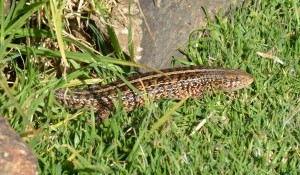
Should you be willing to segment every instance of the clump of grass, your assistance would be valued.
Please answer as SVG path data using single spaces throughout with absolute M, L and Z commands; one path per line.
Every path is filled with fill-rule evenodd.
M 144 173 L 169 174 L 179 173 L 226 174 L 237 172 L 250 174 L 275 173 L 297 173 L 299 162 L 298 154 L 299 112 L 300 71 L 299 64 L 300 53 L 299 44 L 299 1 L 293 0 L 288 2 L 274 1 L 246 1 L 242 7 L 237 7 L 224 17 L 222 13 L 217 16 L 215 21 L 208 20 L 207 26 L 194 32 L 190 39 L 190 46 L 186 53 L 192 61 L 184 64 L 201 64 L 243 69 L 252 74 L 255 80 L 251 87 L 232 93 L 221 93 L 206 97 L 202 100 L 189 99 L 171 115 L 161 118 L 176 106 L 177 102 L 169 100 L 151 101 L 144 107 L 127 114 L 121 106 L 100 126 L 96 128 L 93 122 L 89 124 L 88 120 L 93 121 L 96 115 L 93 110 L 69 110 L 60 105 L 53 97 L 53 91 L 57 88 L 98 82 L 106 83 L 115 79 L 117 75 L 131 74 L 132 70 L 125 66 L 140 66 L 126 61 L 118 47 L 118 42 L 111 27 L 110 36 L 113 49 L 110 53 L 99 31 L 90 24 L 88 28 L 95 37 L 92 42 L 86 43 L 72 37 L 72 33 L 65 34 L 66 30 L 60 21 L 59 13 L 65 14 L 65 2 L 51 1 L 32 2 L 29 6 L 22 0 L 17 3 L 13 2 L 13 7 L 5 18 L 2 11 L 1 21 L 0 56 L 1 60 L 0 83 L 1 89 L 0 112 L 23 137 L 38 156 L 40 171 L 44 174 L 92 174 L 105 173 L 138 174 Z M 91 10 L 78 17 L 84 22 L 90 12 L 97 13 L 103 18 L 107 17 L 108 5 L 87 1 Z M 206 122 L 199 131 L 194 129 L 204 118 Z M 59 65 L 64 54 L 68 64 Z M 58 16 L 52 15 L 55 9 L 59 10 Z M 65 78 L 60 72 L 66 69 Z M 277 58 L 283 62 L 282 64 L 272 58 Z

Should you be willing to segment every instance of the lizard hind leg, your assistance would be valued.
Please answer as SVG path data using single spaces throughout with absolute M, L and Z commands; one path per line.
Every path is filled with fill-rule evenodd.
M 96 126 L 98 126 L 102 124 L 104 120 L 105 120 L 109 117 L 111 110 L 110 110 L 106 108 L 103 108 L 101 109 L 96 112 L 95 122 Z

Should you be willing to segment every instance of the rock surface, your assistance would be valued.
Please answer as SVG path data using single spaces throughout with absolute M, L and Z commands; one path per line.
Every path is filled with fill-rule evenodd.
M 1 116 L 0 117 L 0 175 L 38 175 L 37 161 L 34 154 L 28 146 L 19 136 L 9 125 L 7 121 Z
M 213 16 L 221 8 L 226 12 L 234 1 L 235 4 L 242 2 L 242 0 L 235 0 L 237 1 L 227 0 L 176 0 L 172 1 L 168 0 L 131 0 L 130 13 L 128 7 L 128 0 L 119 0 L 116 6 L 112 11 L 112 17 L 111 22 L 115 30 L 121 46 L 126 53 L 128 53 L 128 27 L 131 19 L 133 34 L 133 40 L 135 47 L 135 61 L 157 69 L 169 68 L 173 57 L 185 58 L 177 50 L 188 41 L 189 34 L 195 29 L 205 25 L 206 21 L 203 9 L 202 7 L 206 8 L 209 13 Z

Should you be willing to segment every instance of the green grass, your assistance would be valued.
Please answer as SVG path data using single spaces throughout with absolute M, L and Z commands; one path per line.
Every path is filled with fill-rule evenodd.
M 38 159 L 40 173 L 45 174 L 97 174 L 101 173 L 126 174 L 298 174 L 300 166 L 299 146 L 300 138 L 300 60 L 300 4 L 297 0 L 285 1 L 274 0 L 269 2 L 247 2 L 243 8 L 237 8 L 225 16 L 220 13 L 215 21 L 209 21 L 207 26 L 192 33 L 189 42 L 189 48 L 183 51 L 190 58 L 190 62 L 175 60 L 183 64 L 200 64 L 242 69 L 252 74 L 256 80 L 250 87 L 233 93 L 220 93 L 208 96 L 201 100 L 189 99 L 173 111 L 178 102 L 170 100 L 151 101 L 143 107 L 126 114 L 122 106 L 118 106 L 116 112 L 99 127 L 95 127 L 93 120 L 97 114 L 88 110 L 72 110 L 64 108 L 53 97 L 54 90 L 60 87 L 76 86 L 88 83 L 107 83 L 113 80 L 119 75 L 128 75 L 133 72 L 127 66 L 141 66 L 127 61 L 120 49 L 112 28 L 109 31 L 115 53 L 108 53 L 99 34 L 95 33 L 95 43 L 102 43 L 100 54 L 93 45 L 86 45 L 69 37 L 57 35 L 51 22 L 47 21 L 49 25 L 41 25 L 41 20 L 34 27 L 28 23 L 30 15 L 42 13 L 37 10 L 44 6 L 44 15 L 51 19 L 50 1 L 44 1 L 28 6 L 21 0 L 5 19 L 1 14 L 0 83 L 1 88 L 0 105 L 0 112 L 19 133 L 34 151 Z M 71 45 L 81 49 L 82 53 L 69 50 L 63 53 L 58 49 L 45 48 L 32 41 L 41 37 L 64 42 L 64 47 Z M 69 65 L 65 79 L 59 72 L 59 61 L 64 53 Z M 105 4 L 97 4 L 92 10 L 106 17 Z M 283 65 L 267 57 L 277 57 L 285 63 Z M 206 122 L 198 131 L 194 130 L 204 118 Z M 203 32 L 209 33 L 209 37 L 202 36 Z M 262 58 L 257 52 L 265 53 Z

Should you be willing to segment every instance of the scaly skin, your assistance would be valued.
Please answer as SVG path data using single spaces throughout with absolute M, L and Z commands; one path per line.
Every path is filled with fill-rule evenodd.
M 127 78 L 128 82 L 136 88 L 136 90 L 132 90 L 127 84 L 120 80 L 103 86 L 95 86 L 82 90 L 74 88 L 69 89 L 68 94 L 65 89 L 56 90 L 55 95 L 56 99 L 67 107 L 77 109 L 94 107 L 92 108 L 102 115 L 97 119 L 97 123 L 101 123 L 104 119 L 108 118 L 109 114 L 114 111 L 113 101 L 119 102 L 120 98 L 127 112 L 131 111 L 136 107 L 144 105 L 145 96 L 149 96 L 155 100 L 164 98 L 165 99 L 173 99 L 178 100 L 189 97 L 194 98 L 201 99 L 205 93 L 213 92 L 213 90 L 222 91 L 234 91 L 246 87 L 252 83 L 254 79 L 251 75 L 243 71 L 234 69 L 227 69 L 215 67 L 197 66 L 193 66 L 191 67 L 186 67 L 162 70 L 163 74 L 152 72 L 139 75 Z

